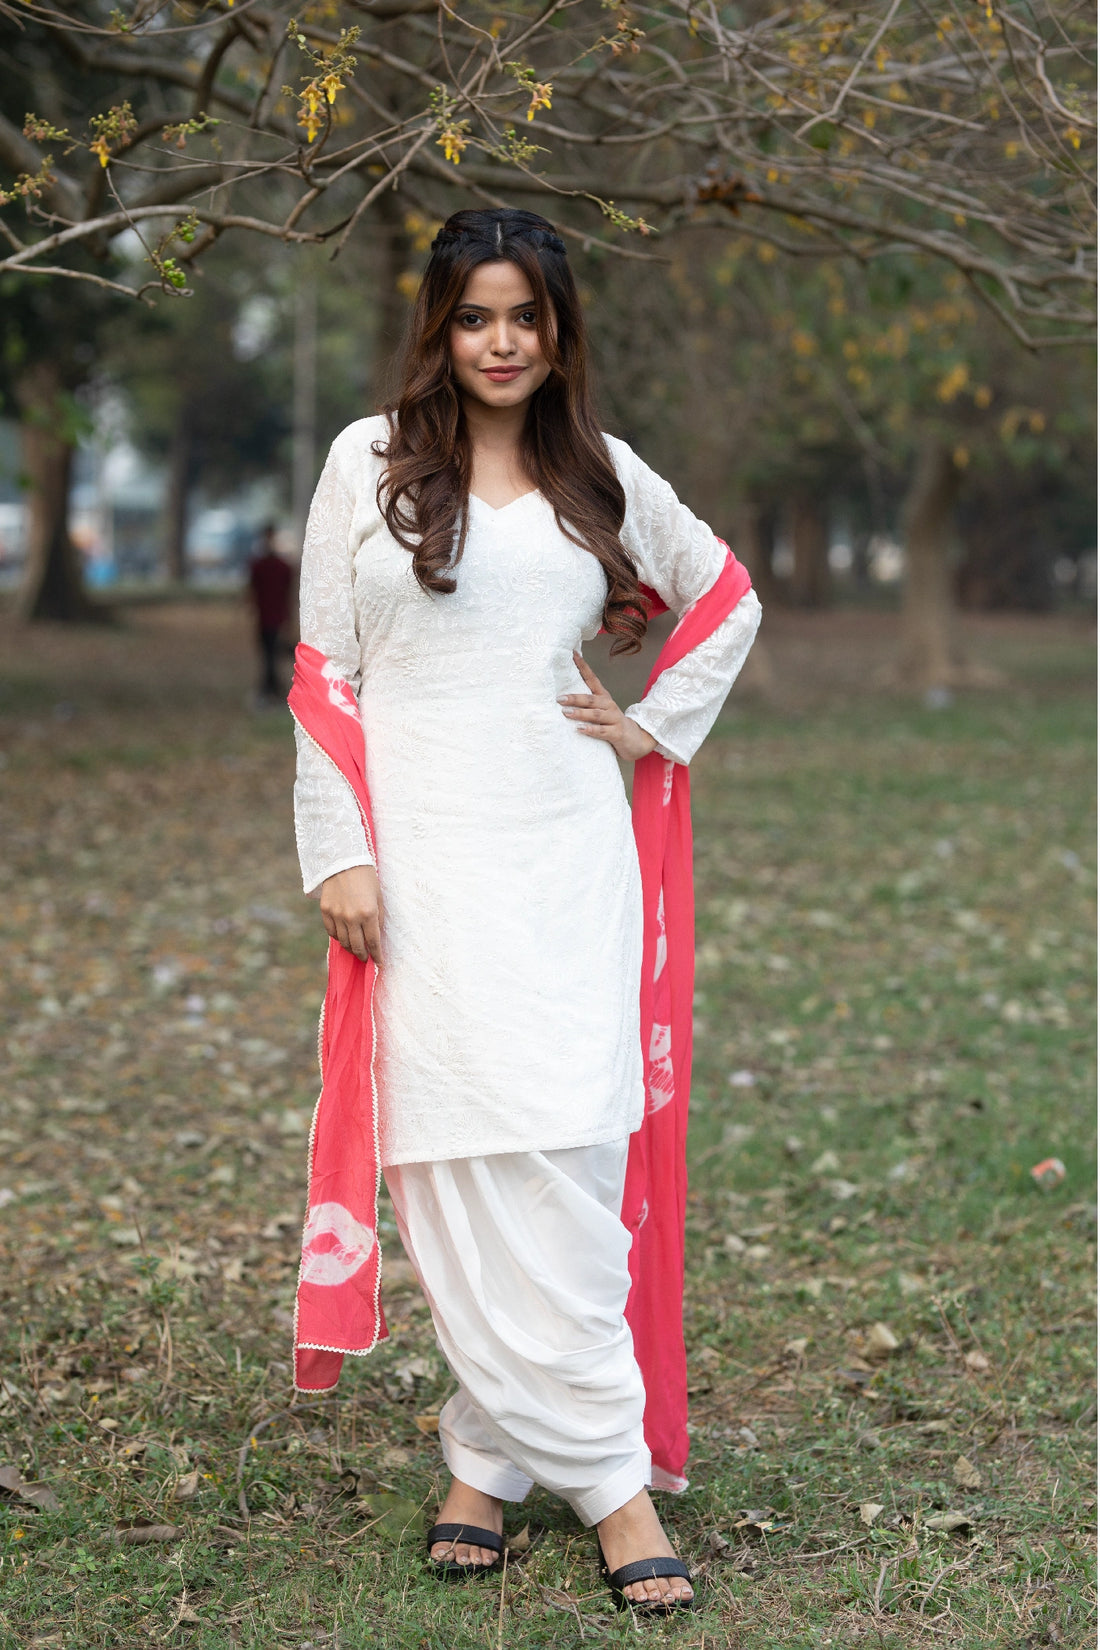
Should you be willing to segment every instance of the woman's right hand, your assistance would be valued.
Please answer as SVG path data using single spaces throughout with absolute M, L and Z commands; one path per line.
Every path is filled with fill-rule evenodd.
M 381 940 L 383 921 L 383 907 L 377 872 L 373 866 L 361 865 L 348 868 L 326 879 L 320 888 L 320 908 L 325 928 L 329 935 L 363 962 L 370 956 L 380 966 L 382 961 Z

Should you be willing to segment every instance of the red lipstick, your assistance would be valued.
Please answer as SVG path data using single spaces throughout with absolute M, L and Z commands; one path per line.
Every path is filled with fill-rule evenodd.
M 484 375 L 492 381 L 503 383 L 510 382 L 517 377 L 526 369 L 522 367 L 515 367 L 505 368 L 481 369 Z

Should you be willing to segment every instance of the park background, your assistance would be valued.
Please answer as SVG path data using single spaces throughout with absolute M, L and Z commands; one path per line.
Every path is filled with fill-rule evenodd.
M 759 643 L 693 769 L 699 911 L 687 1313 L 693 1437 L 691 1490 L 662 1508 L 702 1584 L 701 1612 L 660 1631 L 695 1648 L 1082 1646 L 1095 1640 L 1093 1003 L 1095 526 L 1091 12 L 1011 5 L 567 5 L 446 8 L 427 0 L 10 3 L 0 13 L 0 805 L 6 1075 L 0 1098 L 0 1647 L 553 1646 L 634 1642 L 597 1580 L 593 1539 L 538 1493 L 505 1522 L 513 1543 L 503 1583 L 443 1590 L 420 1570 L 421 1536 L 440 1494 L 434 1421 L 449 1384 L 391 1222 L 383 1226 L 389 1343 L 346 1369 L 337 1401 L 295 1401 L 288 1353 L 325 948 L 292 851 L 290 718 L 259 703 L 245 572 L 256 529 L 270 519 L 291 562 L 329 440 L 384 398 L 430 238 L 450 210 L 504 200 L 545 212 L 565 233 L 590 325 L 604 427 L 628 439 L 749 565 L 766 611 Z M 661 626 L 635 661 L 592 654 L 622 704 L 637 696 Z

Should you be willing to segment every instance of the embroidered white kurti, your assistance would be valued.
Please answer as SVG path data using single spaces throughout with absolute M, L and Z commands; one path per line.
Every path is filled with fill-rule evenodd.
M 561 534 L 548 501 L 534 491 L 497 510 L 471 497 L 469 529 L 453 595 L 427 595 L 412 576 L 412 556 L 390 536 L 375 497 L 384 461 L 370 451 L 388 427 L 380 416 L 352 424 L 334 442 L 312 503 L 301 568 L 301 638 L 327 656 L 359 695 L 384 911 L 383 960 L 376 997 L 383 1161 L 387 1165 L 522 1151 L 548 1151 L 623 1139 L 642 1122 L 644 1099 L 639 1031 L 640 883 L 629 810 L 618 764 L 609 744 L 578 732 L 556 701 L 562 693 L 587 691 L 571 653 L 599 630 L 607 585 L 598 561 Z M 711 587 L 724 561 L 714 535 L 622 441 L 606 438 L 627 498 L 622 539 L 643 581 L 678 613 Z M 718 629 L 627 711 L 675 760 L 688 761 L 711 726 L 754 638 L 761 610 L 751 591 Z M 340 869 L 369 862 L 358 811 L 345 782 L 301 732 L 294 814 L 306 892 Z

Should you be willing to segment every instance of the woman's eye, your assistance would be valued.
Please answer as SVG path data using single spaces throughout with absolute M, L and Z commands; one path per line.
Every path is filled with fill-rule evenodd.
M 478 324 L 482 318 L 473 312 L 467 312 L 459 318 L 459 326 L 465 326 L 469 323 Z
M 521 321 L 526 325 L 532 327 L 537 327 L 537 314 L 533 311 L 524 311 L 520 317 Z

